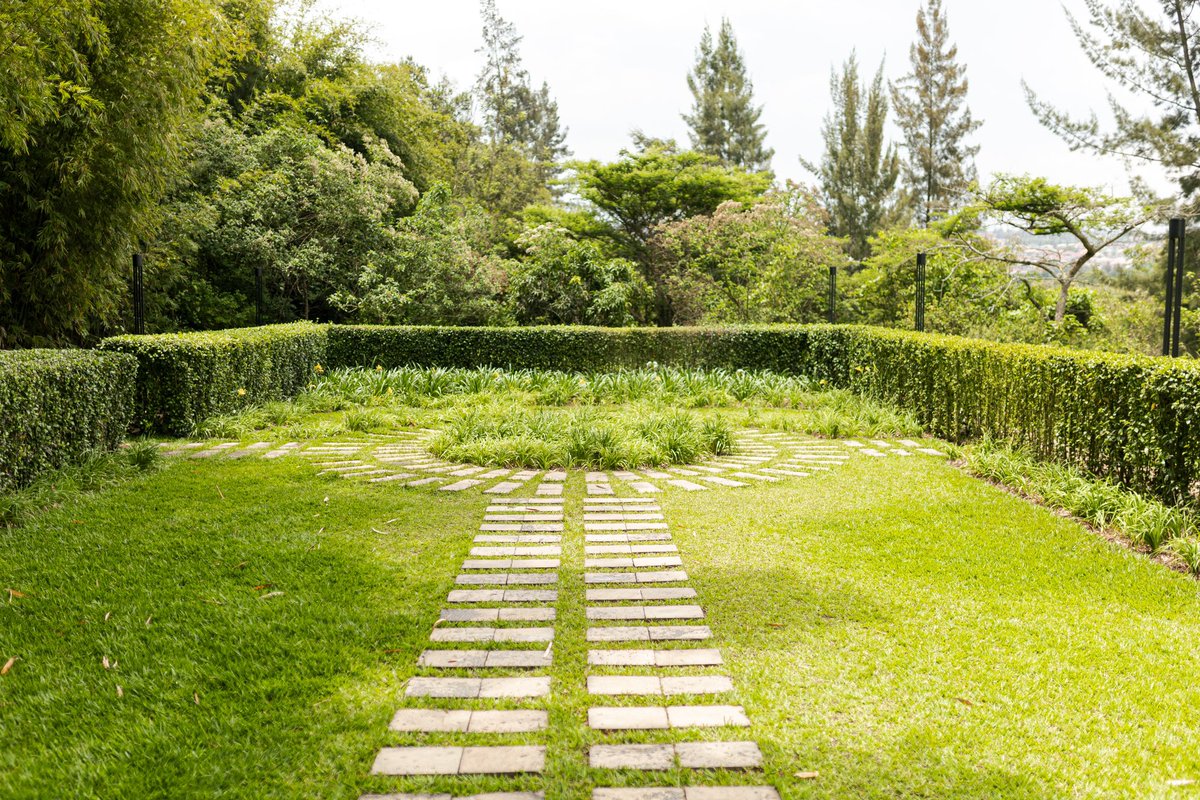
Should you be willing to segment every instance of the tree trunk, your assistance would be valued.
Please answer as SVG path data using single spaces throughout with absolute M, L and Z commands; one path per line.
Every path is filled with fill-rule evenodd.
M 1056 324 L 1061 324 L 1065 318 L 1066 308 L 1069 295 L 1070 282 L 1060 282 L 1060 291 L 1056 303 L 1054 320 Z

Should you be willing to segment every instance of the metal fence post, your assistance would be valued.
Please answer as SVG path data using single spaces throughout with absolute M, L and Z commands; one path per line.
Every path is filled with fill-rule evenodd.
M 1173 326 L 1171 355 L 1177 358 L 1180 354 L 1181 320 L 1182 299 L 1184 287 L 1186 222 L 1182 217 L 1175 220 L 1176 225 L 1174 307 L 1172 322 Z
M 144 258 L 142 253 L 134 253 L 133 258 L 133 281 L 132 285 L 133 293 L 134 333 L 138 335 L 145 335 L 145 308 L 144 285 Z
M 836 289 L 837 267 L 832 265 L 829 270 L 828 305 L 828 320 L 830 324 L 834 324 L 836 320 Z
M 926 269 L 927 257 L 925 252 L 916 254 L 916 310 L 915 327 L 918 332 L 925 332 L 925 303 Z

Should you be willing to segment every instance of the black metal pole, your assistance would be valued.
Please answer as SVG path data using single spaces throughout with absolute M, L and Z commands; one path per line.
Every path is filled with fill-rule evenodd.
M 916 255 L 916 315 L 915 326 L 917 331 L 925 332 L 925 292 L 927 256 L 923 252 Z
M 1176 219 L 1170 219 L 1168 225 L 1167 255 L 1165 277 L 1165 295 L 1162 350 L 1162 355 L 1167 356 L 1171 355 L 1172 317 L 1174 310 L 1175 256 L 1177 223 Z
M 836 320 L 836 284 L 837 268 L 832 265 L 829 269 L 828 306 L 828 316 L 830 324 L 834 324 Z
M 1185 220 L 1179 217 L 1176 221 L 1175 269 L 1174 308 L 1172 322 L 1173 326 L 1172 339 L 1172 356 L 1177 358 L 1180 354 L 1181 320 L 1182 297 L 1184 286 L 1185 264 Z
M 145 335 L 145 309 L 144 286 L 144 262 L 142 253 L 134 253 L 133 258 L 133 291 L 134 333 L 138 335 Z
M 263 268 L 260 266 L 256 268 L 256 325 L 263 326 Z

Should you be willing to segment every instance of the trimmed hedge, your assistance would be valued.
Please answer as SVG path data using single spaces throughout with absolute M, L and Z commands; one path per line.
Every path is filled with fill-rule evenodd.
M 134 429 L 186 436 L 199 422 L 212 415 L 232 412 L 252 405 L 293 396 L 311 381 L 315 365 L 325 362 L 327 327 L 306 323 L 280 325 L 212 332 L 112 337 L 100 343 L 101 350 L 126 353 L 137 358 L 138 374 L 133 423 Z
M 388 368 L 415 365 L 471 368 L 481 366 L 513 368 L 591 371 L 644 367 L 648 362 L 714 368 L 769 369 L 782 372 L 796 372 L 808 349 L 809 327 L 794 326 L 762 326 L 731 328 L 604 328 L 572 326 L 485 328 L 354 326 L 333 326 L 329 332 L 329 360 L 332 367 L 377 366 Z
M 1200 468 L 1200 368 L 1193 361 L 1130 356 L 1029 345 L 1006 345 L 977 340 L 864 327 L 862 326 L 757 326 L 741 328 L 608 329 L 573 327 L 513 328 L 470 328 L 335 326 L 329 331 L 330 366 L 486 366 L 590 371 L 641 366 L 651 361 L 681 366 L 764 369 L 801 374 L 909 409 L 935 435 L 956 442 L 987 437 L 1027 449 L 1040 458 L 1074 466 L 1173 503 L 1195 500 Z
M 26 350 L 0 352 L 0 491 L 25 485 L 40 472 L 63 466 L 87 451 L 116 448 L 124 436 L 132 414 L 137 361 L 127 355 L 98 353 L 87 351 Z

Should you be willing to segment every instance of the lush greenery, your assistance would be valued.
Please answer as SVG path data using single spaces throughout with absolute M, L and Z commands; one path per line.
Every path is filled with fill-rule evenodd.
M 582 798 L 623 775 L 588 769 L 586 748 L 607 738 L 586 729 L 584 582 L 578 532 L 567 535 L 551 677 L 550 729 L 528 741 L 551 746 L 544 778 L 385 779 L 368 775 L 372 758 L 384 745 L 457 743 L 452 734 L 406 735 L 386 730 L 395 708 L 416 705 L 402 694 L 488 502 L 478 494 L 425 493 L 315 476 L 313 466 L 298 459 L 176 462 L 90 496 L 61 498 L 59 506 L 0 536 L 6 595 L 0 606 L 0 665 L 16 658 L 0 680 L 6 735 L 0 748 L 0 795 L 35 799 L 61 796 L 64 785 L 80 796 L 355 798 L 366 792 L 477 792 L 543 788 L 562 798 Z M 1193 580 L 1103 541 L 1071 522 L 931 460 L 861 458 L 833 473 L 734 492 L 666 493 L 661 501 L 716 638 L 766 757 L 763 777 L 706 772 L 705 783 L 770 782 L 791 797 L 1157 795 L 1198 768 L 1190 671 L 1162 667 L 1198 659 L 1200 605 Z M 689 734 L 663 731 L 635 735 L 633 741 L 678 741 Z M 696 774 L 672 771 L 650 779 L 664 785 L 695 781 Z M 566 500 L 579 503 L 582 476 L 567 480 Z M 1031 688 L 1031 675 L 1055 674 L 1052 689 Z M 1145 719 L 1154 719 L 1158 747 L 1146 747 Z
M 126 355 L 73 351 L 28 350 L 0 353 L 0 471 L 0 492 L 24 484 L 40 472 L 66 464 L 92 450 L 112 449 L 122 441 L 132 414 L 137 361 Z
M 732 451 L 732 430 L 718 417 L 702 418 L 693 413 L 679 411 L 644 415 L 635 411 L 617 415 L 587 408 L 568 412 L 532 411 L 523 406 L 498 405 L 471 409 L 457 418 L 431 442 L 430 450 L 446 460 L 497 466 L 545 468 L 558 466 L 570 468 L 621 469 L 692 462 L 708 456 L 723 454 Z
M 326 329 L 301 322 L 290 325 L 201 333 L 113 337 L 100 344 L 105 351 L 131 354 L 137 358 L 137 390 L 133 424 L 141 430 L 185 435 L 206 417 L 293 395 L 308 384 L 322 368 L 326 347 Z
M 1200 542 L 1194 518 L 1180 508 L 1170 507 L 1087 475 L 1074 468 L 1039 462 L 1027 454 L 1013 451 L 985 442 L 969 449 L 967 459 L 968 468 L 976 474 L 1021 492 L 1054 508 L 1062 509 L 1102 531 L 1115 530 L 1136 546 L 1156 555 L 1172 553 L 1192 573 L 1200 576 Z

